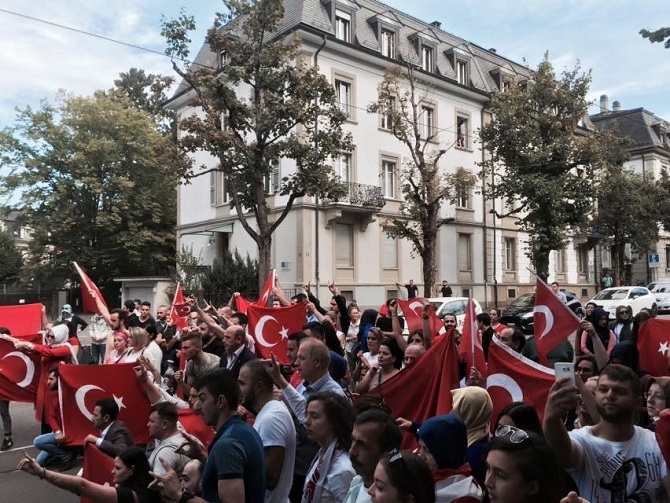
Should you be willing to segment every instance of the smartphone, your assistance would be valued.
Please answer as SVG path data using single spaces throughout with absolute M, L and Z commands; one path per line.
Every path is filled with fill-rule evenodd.
M 555 377 L 557 381 L 563 378 L 569 378 L 570 383 L 574 386 L 576 385 L 575 378 L 574 363 L 570 362 L 557 362 L 554 366 L 555 373 Z

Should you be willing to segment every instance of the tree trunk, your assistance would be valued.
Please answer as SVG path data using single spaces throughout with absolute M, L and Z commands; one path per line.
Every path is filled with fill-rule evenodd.
M 432 296 L 433 286 L 435 285 L 436 267 L 436 250 L 438 231 L 438 227 L 437 223 L 440 205 L 435 202 L 427 207 L 426 221 L 423 224 L 422 228 L 423 240 L 423 247 L 421 255 L 422 260 L 424 289 L 424 297 L 428 298 Z M 429 193 L 430 198 L 433 193 Z
M 263 233 L 259 232 L 259 238 L 257 242 L 258 250 L 259 273 L 258 280 L 258 289 L 259 295 L 267 279 L 272 264 L 271 261 L 272 235 L 268 233 Z
M 551 250 L 536 250 L 534 254 L 534 263 L 536 270 L 536 274 L 546 283 L 549 277 L 549 255 Z

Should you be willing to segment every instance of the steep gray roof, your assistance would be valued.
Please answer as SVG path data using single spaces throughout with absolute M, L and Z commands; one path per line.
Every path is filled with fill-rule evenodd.
M 619 137 L 628 138 L 633 142 L 630 148 L 657 147 L 666 149 L 670 151 L 668 136 L 670 132 L 670 123 L 656 116 L 643 108 L 624 110 L 616 112 L 607 112 L 591 115 L 591 120 L 598 131 L 615 131 Z

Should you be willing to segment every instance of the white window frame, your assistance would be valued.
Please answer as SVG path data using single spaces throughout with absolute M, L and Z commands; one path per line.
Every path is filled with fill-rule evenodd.
M 354 243 L 354 230 L 352 224 L 344 223 L 336 223 L 334 235 L 335 243 L 335 266 L 339 269 L 351 269 L 355 266 Z M 345 239 L 348 240 L 348 245 L 344 243 Z
M 456 118 L 456 147 L 462 149 L 470 149 L 470 116 L 466 114 L 462 113 L 457 113 Z
M 210 185 L 209 189 L 210 195 L 210 206 L 215 207 L 217 202 L 216 185 L 216 178 L 217 172 L 213 169 L 210 173 L 210 179 L 209 181 Z
M 348 183 L 352 181 L 353 155 L 351 152 L 344 152 L 336 156 L 333 160 L 333 165 L 334 171 L 340 178 L 342 183 Z
M 421 68 L 425 71 L 430 73 L 434 73 L 435 61 L 435 49 L 432 45 L 420 44 L 420 48 Z
M 380 42 L 382 55 L 392 59 L 396 59 L 396 31 L 384 28 L 381 28 L 380 32 L 381 44 Z
M 566 272 L 566 248 L 562 248 L 555 251 L 555 256 L 556 260 L 555 265 L 555 271 L 558 273 L 562 273 Z
M 332 81 L 335 89 L 338 107 L 345 113 L 349 121 L 355 122 L 356 118 L 356 111 L 355 107 L 356 97 L 356 78 L 354 75 L 333 71 Z
M 398 242 L 397 238 L 391 238 L 384 232 L 382 232 L 382 268 L 385 270 L 398 270 L 398 260 L 399 256 L 398 249 Z
M 339 9 L 335 9 L 335 35 L 337 39 L 346 42 L 351 43 L 352 39 L 352 15 Z
M 277 159 L 270 161 L 271 169 L 270 173 L 265 176 L 264 185 L 264 190 L 267 195 L 273 195 L 277 193 L 279 189 L 280 177 L 280 161 Z
M 388 108 L 386 113 L 380 113 L 380 128 L 389 131 L 393 129 L 393 120 L 392 111 L 395 110 L 396 102 L 395 98 L 391 96 L 388 100 L 389 101 Z
M 456 200 L 456 204 L 457 208 L 462 209 L 471 209 L 471 199 L 469 190 L 465 189 L 463 192 L 459 193 Z
M 225 173 L 221 171 L 221 195 L 220 199 L 223 205 L 224 204 L 230 201 L 229 191 L 229 188 L 227 178 Z
M 397 184 L 398 172 L 397 174 L 398 161 L 395 159 L 383 158 L 381 164 L 382 190 L 383 188 L 384 197 L 388 199 L 397 199 Z
M 421 134 L 424 140 L 429 140 L 434 136 L 435 132 L 435 107 L 427 105 L 421 105 Z
M 459 272 L 466 273 L 472 273 L 472 234 L 458 233 L 457 250 L 458 257 L 457 258 Z M 465 245 L 466 250 L 461 249 Z
M 517 271 L 517 239 L 510 237 L 504 237 L 503 244 L 503 269 L 507 271 Z
M 578 244 L 575 248 L 576 253 L 577 257 L 577 269 L 578 273 L 584 274 L 588 274 L 589 270 L 589 252 L 587 244 Z
M 456 74 L 458 83 L 464 85 L 468 85 L 468 64 L 466 61 L 456 59 Z

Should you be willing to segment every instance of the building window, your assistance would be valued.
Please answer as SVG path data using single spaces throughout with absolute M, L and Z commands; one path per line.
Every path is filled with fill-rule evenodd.
M 589 255 L 588 246 L 585 244 L 579 244 L 576 249 L 577 253 L 578 267 L 578 272 L 581 273 L 587 274 L 589 270 Z
M 338 10 L 336 10 L 335 15 L 335 34 L 337 39 L 347 42 L 351 42 L 351 14 Z
M 396 162 L 387 160 L 383 160 L 382 163 L 382 169 L 383 187 L 384 197 L 389 198 L 396 198 Z
M 666 269 L 670 269 L 670 246 L 666 246 L 665 250 L 666 254 Z
M 456 146 L 459 148 L 469 148 L 469 118 L 464 116 L 458 115 L 456 123 Z
M 216 204 L 216 176 L 217 172 L 213 170 L 214 171 L 210 171 L 210 206 L 215 206 Z
M 501 90 L 502 92 L 506 92 L 509 91 L 511 85 L 510 80 L 506 79 L 503 79 L 501 83 Z
M 385 29 L 381 29 L 381 51 L 383 56 L 390 58 L 395 59 L 396 55 L 396 47 L 395 37 L 396 35 L 394 31 Z
M 472 268 L 471 251 L 471 234 L 462 234 L 458 233 L 458 247 L 457 251 L 458 255 L 458 262 L 459 272 L 471 272 Z
M 464 61 L 457 60 L 456 65 L 456 74 L 458 83 L 464 85 L 468 85 L 467 63 Z
M 388 97 L 388 108 L 380 114 L 380 129 L 391 130 L 393 127 L 393 113 L 395 109 L 395 97 Z
M 383 233 L 382 254 L 382 261 L 384 269 L 398 269 L 398 250 L 397 239 L 389 237 L 386 233 Z
M 219 59 L 218 61 L 219 69 L 223 68 L 227 63 L 228 61 L 228 56 L 227 51 L 223 50 L 219 52 Z
M 465 189 L 460 190 L 456 202 L 457 208 L 466 209 L 471 209 L 471 202 L 470 193 L 469 189 Z
M 350 224 L 340 224 L 336 224 L 335 241 L 336 267 L 341 268 L 350 268 L 354 266 L 353 239 L 353 226 Z
M 556 250 L 556 264 L 555 269 L 557 273 L 564 273 L 566 269 L 566 257 L 565 248 L 560 248 L 562 249 Z
M 222 172 L 221 175 L 221 199 L 222 203 L 227 203 L 229 200 L 229 185 L 226 174 Z
M 434 127 L 434 108 L 427 106 L 421 106 L 421 136 L 425 139 L 429 139 L 435 134 Z
M 516 258 L 517 255 L 516 250 L 516 240 L 513 238 L 504 238 L 504 248 L 503 265 L 503 269 L 509 271 L 514 271 L 517 269 Z
M 279 189 L 280 177 L 280 165 L 279 160 L 274 160 L 270 161 L 270 170 L 269 174 L 265 176 L 265 193 L 268 195 L 272 195 L 276 193 Z
M 334 158 L 334 169 L 335 173 L 339 176 L 342 182 L 347 183 L 351 181 L 351 173 L 352 153 L 344 153 Z
M 434 70 L 434 51 L 432 47 L 424 45 L 421 45 L 421 67 L 424 71 L 432 73 Z
M 341 80 L 336 80 L 335 85 L 337 100 L 339 108 L 345 113 L 348 118 L 351 118 L 352 92 L 352 83 Z

